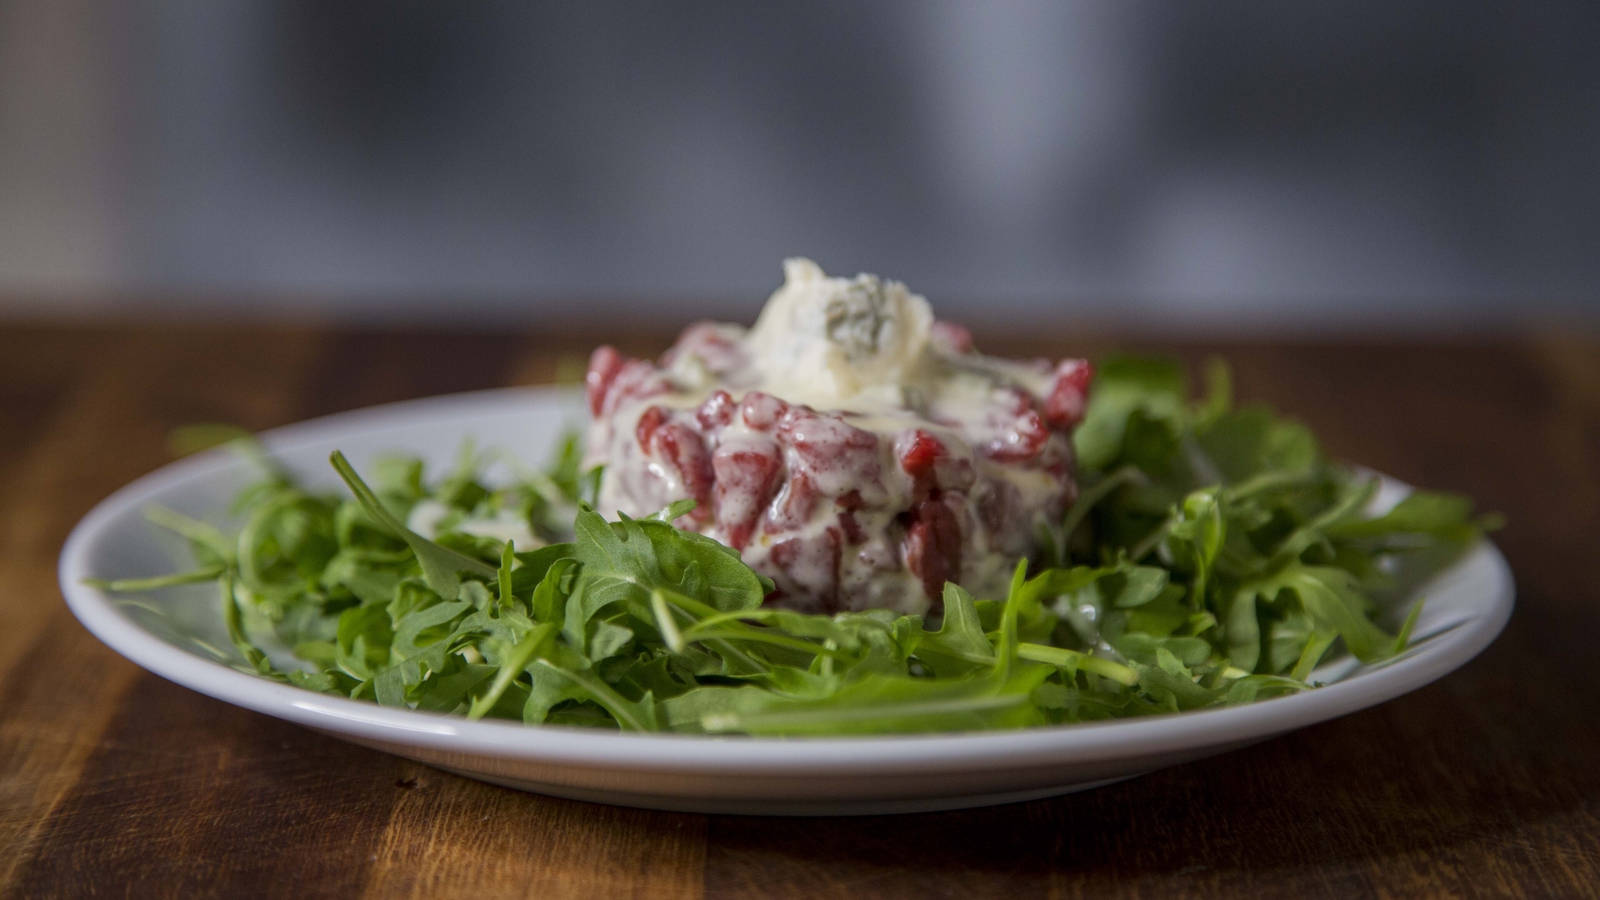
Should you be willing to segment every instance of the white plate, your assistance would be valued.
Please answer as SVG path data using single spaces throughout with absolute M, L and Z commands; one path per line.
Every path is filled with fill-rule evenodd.
M 488 721 L 393 709 L 293 688 L 232 669 L 214 586 L 190 586 L 132 598 L 114 597 L 82 584 L 84 577 L 132 577 L 165 573 L 188 563 L 180 546 L 142 519 L 145 506 L 158 504 L 217 521 L 235 492 L 254 475 L 244 462 L 215 451 L 178 462 L 134 482 L 99 504 L 74 529 L 63 550 L 58 573 L 67 602 L 79 620 L 112 649 L 153 673 L 223 701 L 476 778 L 552 795 L 651 808 L 761 814 L 854 814 L 961 808 L 1035 798 L 1080 790 L 1241 746 L 1383 702 L 1438 679 L 1478 654 L 1501 631 L 1512 609 L 1513 585 L 1506 561 L 1487 541 L 1430 584 L 1415 646 L 1399 658 L 1370 668 L 1339 660 L 1318 670 L 1327 687 L 1251 705 L 1150 718 L 994 733 L 824 739 L 774 739 L 634 734 Z M 274 454 L 313 485 L 339 485 L 326 461 L 333 448 L 342 449 L 358 467 L 384 452 L 407 451 L 440 466 L 452 460 L 465 436 L 539 462 L 560 430 L 583 419 L 578 396 L 569 390 L 506 389 L 412 401 L 327 417 L 272 431 L 263 438 Z M 1405 488 L 1387 481 L 1384 491 L 1391 503 Z

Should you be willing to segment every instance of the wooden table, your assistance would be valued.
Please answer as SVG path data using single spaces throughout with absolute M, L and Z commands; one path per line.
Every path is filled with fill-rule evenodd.
M 590 345 L 584 335 L 544 328 L 518 337 L 277 327 L 5 326 L 0 332 L 0 895 L 442 896 L 559 895 L 719 896 L 1242 895 L 1482 894 L 1595 895 L 1600 883 L 1600 455 L 1600 339 L 1552 335 L 1461 341 L 1206 343 L 1160 347 L 1198 358 L 1203 345 L 1232 359 L 1242 394 L 1300 413 L 1336 453 L 1419 483 L 1469 492 L 1511 522 L 1497 537 L 1517 573 L 1519 604 L 1508 630 L 1482 657 L 1437 684 L 1377 708 L 1240 751 L 1083 794 L 993 809 L 888 818 L 793 820 L 684 815 L 613 808 L 529 795 L 466 780 L 215 702 L 146 674 L 97 643 L 66 612 L 55 582 L 55 559 L 67 530 L 97 499 L 167 460 L 164 438 L 174 425 L 220 419 L 259 429 L 378 401 L 553 378 Z M 1058 349 L 1099 354 L 1115 340 L 1070 340 Z

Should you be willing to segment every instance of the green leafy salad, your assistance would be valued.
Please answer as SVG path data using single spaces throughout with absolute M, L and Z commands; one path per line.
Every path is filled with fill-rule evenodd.
M 197 568 L 170 576 L 96 583 L 117 592 L 196 582 L 218 583 L 227 628 L 249 671 L 314 690 L 395 707 L 560 725 L 696 733 L 823 735 L 1001 729 L 1175 712 L 1256 701 L 1309 689 L 1318 662 L 1343 651 L 1368 664 L 1401 652 L 1421 604 L 1416 586 L 1466 549 L 1486 525 L 1463 497 L 1418 491 L 1378 516 L 1370 511 L 1378 479 L 1326 461 L 1306 427 L 1257 408 L 1234 408 L 1226 369 L 1213 363 L 1203 399 L 1192 401 L 1182 367 L 1167 361 L 1116 358 L 1100 364 L 1087 416 L 1075 434 L 1081 494 L 1061 522 L 1040 523 L 1035 558 L 1019 561 L 1005 596 L 976 596 L 947 583 L 939 621 L 881 610 L 815 616 L 762 605 L 771 584 L 728 547 L 670 524 L 687 509 L 682 503 L 649 518 L 608 521 L 588 506 L 598 473 L 581 471 L 576 439 L 568 437 L 551 469 L 500 486 L 484 483 L 484 458 L 468 452 L 455 470 L 430 483 L 418 459 L 387 458 L 360 475 L 338 452 L 331 458 L 349 497 L 301 487 L 246 443 L 265 473 L 236 500 L 242 526 L 233 534 L 166 509 L 151 510 L 151 520 L 188 540 Z M 463 530 L 462 523 L 496 517 L 524 523 L 549 544 L 525 549 Z M 413 508 L 428 501 L 441 511 L 431 538 L 406 527 Z M 290 647 L 301 664 L 279 667 L 261 646 Z

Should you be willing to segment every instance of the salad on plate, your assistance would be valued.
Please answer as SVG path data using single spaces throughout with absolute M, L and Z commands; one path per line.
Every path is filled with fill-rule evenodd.
M 753 326 L 695 324 L 656 362 L 596 349 L 587 375 L 588 429 L 564 439 L 551 467 L 501 480 L 485 473 L 504 453 L 464 450 L 456 467 L 437 476 L 399 453 L 358 471 L 338 452 L 331 459 L 349 494 L 327 494 L 297 483 L 247 440 L 236 441 L 263 473 L 235 502 L 239 528 L 226 530 L 165 508 L 149 518 L 188 540 L 194 567 L 166 577 L 96 581 L 113 592 L 215 581 L 228 631 L 248 671 L 317 691 L 422 711 L 637 731 L 796 736 L 1004 729 L 1166 713 L 1251 702 L 1316 688 L 1312 670 L 1336 653 L 1377 664 L 1402 652 L 1421 603 L 1416 585 L 1457 558 L 1489 525 L 1464 497 L 1416 490 L 1388 508 L 1375 507 L 1378 476 L 1329 461 L 1306 427 L 1257 407 L 1235 407 L 1227 368 L 1212 363 L 1196 399 L 1181 365 L 1160 359 L 1006 360 L 978 354 L 966 329 L 934 319 L 925 299 L 879 277 L 830 278 L 808 260 L 789 260 L 784 281 Z

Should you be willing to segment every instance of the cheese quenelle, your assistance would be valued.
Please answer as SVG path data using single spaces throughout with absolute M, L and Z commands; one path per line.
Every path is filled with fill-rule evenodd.
M 1083 359 L 1014 361 L 978 355 L 965 328 L 935 320 L 927 301 L 897 282 L 865 274 L 848 279 L 828 276 L 809 259 L 785 262 L 785 279 L 751 327 L 708 323 L 692 324 L 657 362 L 626 358 L 608 346 L 594 351 L 586 381 L 592 419 L 587 434 L 587 463 L 604 466 L 597 506 L 603 514 L 649 515 L 685 497 L 697 503 L 676 525 L 706 534 L 739 551 L 746 563 L 775 582 L 770 604 L 814 612 L 884 608 L 907 613 L 937 611 L 944 584 L 952 580 L 980 596 L 1003 596 L 1013 566 L 1032 551 L 1040 521 L 1057 521 L 1076 496 L 1070 431 L 1082 418 L 1091 371 Z

